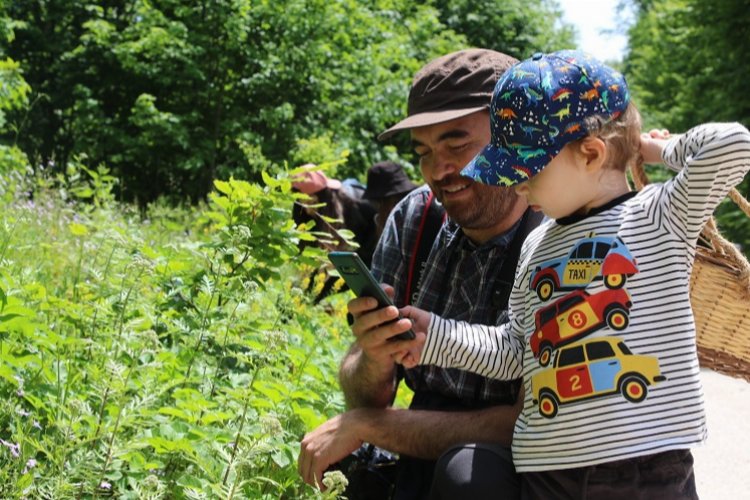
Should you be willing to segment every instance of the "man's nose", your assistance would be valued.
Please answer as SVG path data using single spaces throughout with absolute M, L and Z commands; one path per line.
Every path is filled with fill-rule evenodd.
M 460 168 L 453 159 L 444 156 L 440 157 L 437 157 L 433 167 L 433 174 L 432 176 L 434 180 L 438 181 L 442 180 L 451 175 L 455 174 Z

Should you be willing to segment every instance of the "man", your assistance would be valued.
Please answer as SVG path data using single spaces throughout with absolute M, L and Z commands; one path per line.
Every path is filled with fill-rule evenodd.
M 459 176 L 459 172 L 490 140 L 488 108 L 496 80 L 516 60 L 494 51 L 471 49 L 453 53 L 430 62 L 415 76 L 408 100 L 408 117 L 380 135 L 381 140 L 401 130 L 409 130 L 425 181 L 449 216 L 438 233 L 413 296 L 407 296 L 405 284 L 413 251 L 430 191 L 422 187 L 409 194 L 391 213 L 373 259 L 373 273 L 383 282 L 391 284 L 397 306 L 413 301 L 414 305 L 448 318 L 463 319 L 474 323 L 495 324 L 506 320 L 505 311 L 521 240 L 539 221 L 512 190 L 489 187 Z M 400 466 L 394 498 L 424 498 L 429 494 L 435 469 L 432 498 L 520 496 L 508 448 L 518 411 L 518 384 L 489 380 L 464 372 L 425 367 L 401 373 L 391 357 L 410 344 L 387 339 L 410 328 L 409 320 L 391 321 L 399 316 L 395 306 L 376 310 L 374 298 L 358 298 L 349 303 L 356 340 L 342 362 L 340 380 L 350 410 L 321 425 L 303 438 L 299 463 L 300 472 L 306 482 L 319 485 L 324 470 L 366 442 L 400 454 Z M 409 410 L 389 408 L 402 375 L 415 393 Z

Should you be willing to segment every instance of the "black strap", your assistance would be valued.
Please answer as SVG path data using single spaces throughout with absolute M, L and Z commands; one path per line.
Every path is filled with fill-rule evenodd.
M 423 214 L 424 220 L 420 222 L 422 225 L 415 241 L 411 254 L 417 258 L 411 259 L 407 276 L 415 277 L 406 290 L 405 305 L 409 305 L 413 303 L 414 296 L 418 293 L 422 279 L 422 275 L 425 269 L 424 265 L 428 258 L 435 240 L 445 220 L 445 213 L 441 206 L 433 203 L 434 199 L 434 195 L 430 191 Z

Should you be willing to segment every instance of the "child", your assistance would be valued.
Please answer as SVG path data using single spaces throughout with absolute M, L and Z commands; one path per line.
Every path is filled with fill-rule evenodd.
M 491 104 L 492 142 L 463 170 L 462 174 L 494 185 L 511 186 L 551 219 L 531 233 L 523 246 L 510 303 L 510 323 L 495 328 L 448 320 L 409 307 L 402 310 L 426 336 L 418 336 L 417 347 L 424 343 L 421 354 L 406 354 L 402 362 L 465 369 L 504 380 L 524 376 L 525 406 L 516 424 L 512 446 L 515 466 L 521 474 L 526 498 L 696 498 L 690 448 L 706 438 L 704 406 L 695 343 L 695 329 L 689 298 L 690 277 L 699 231 L 730 188 L 740 182 L 750 167 L 750 133 L 739 124 L 705 124 L 671 139 L 665 130 L 640 135 L 640 116 L 631 102 L 624 76 L 579 51 L 562 51 L 546 55 L 538 54 L 509 69 L 496 85 Z M 625 170 L 640 157 L 647 163 L 662 162 L 679 173 L 671 181 L 631 192 Z

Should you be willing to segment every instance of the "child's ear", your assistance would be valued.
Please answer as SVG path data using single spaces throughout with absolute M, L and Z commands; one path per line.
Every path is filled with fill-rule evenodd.
M 607 150 L 605 142 L 597 136 L 586 136 L 579 144 L 578 152 L 582 157 L 585 162 L 586 169 L 593 172 L 601 169 L 605 162 Z

